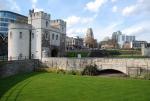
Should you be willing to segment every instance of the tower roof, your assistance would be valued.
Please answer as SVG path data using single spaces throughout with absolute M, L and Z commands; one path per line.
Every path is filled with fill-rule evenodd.
M 88 28 L 86 33 L 86 37 L 94 38 L 92 28 Z

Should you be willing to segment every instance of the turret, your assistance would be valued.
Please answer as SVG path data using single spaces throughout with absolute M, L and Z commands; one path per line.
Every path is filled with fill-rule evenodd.
M 45 13 L 42 11 L 38 12 L 34 12 L 34 10 L 31 10 L 29 11 L 28 24 L 30 24 L 34 27 L 32 28 L 42 28 L 46 29 L 50 28 L 50 14 Z
M 66 34 L 66 22 L 60 19 L 56 19 L 58 20 L 51 20 L 51 27 L 57 28 L 62 32 L 65 34 Z

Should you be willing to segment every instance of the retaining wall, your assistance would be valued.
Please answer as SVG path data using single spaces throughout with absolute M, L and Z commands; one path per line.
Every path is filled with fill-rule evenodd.
M 34 71 L 34 69 L 39 67 L 39 60 L 18 60 L 14 61 L 0 61 L 0 77 L 6 77 L 20 73 L 25 73 Z

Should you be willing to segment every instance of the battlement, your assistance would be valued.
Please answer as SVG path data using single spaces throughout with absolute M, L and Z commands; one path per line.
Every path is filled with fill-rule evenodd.
M 60 19 L 55 19 L 57 20 L 51 20 L 51 24 L 55 25 L 55 24 L 59 25 L 57 24 L 62 25 L 66 25 L 66 22 L 64 20 Z
M 45 13 L 42 11 L 36 12 L 35 13 L 33 9 L 32 12 L 30 9 L 29 14 L 29 19 L 33 18 L 31 19 L 37 19 L 38 18 L 43 19 L 50 20 L 50 14 Z

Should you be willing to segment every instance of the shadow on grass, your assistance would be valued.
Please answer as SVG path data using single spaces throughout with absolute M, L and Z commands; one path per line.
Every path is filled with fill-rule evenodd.
M 41 74 L 40 72 L 32 72 L 34 73 L 30 73 L 26 74 L 28 73 L 22 74 L 20 74 L 13 76 L 1 79 L 0 80 L 0 100 L 1 98 L 6 92 L 17 84 L 33 76 Z M 31 82 L 32 81 L 29 81 L 25 83 L 26 84 L 22 86 L 21 89 L 23 89 L 27 84 Z M 16 97 L 17 99 L 17 96 Z

